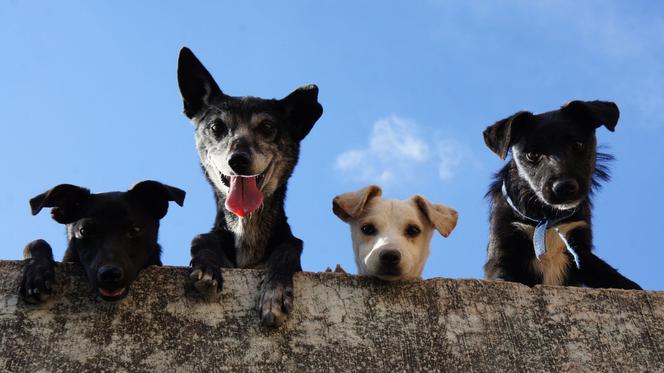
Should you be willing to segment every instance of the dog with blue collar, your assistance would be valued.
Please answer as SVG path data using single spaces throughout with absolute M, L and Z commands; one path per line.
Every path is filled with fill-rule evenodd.
M 483 134 L 486 145 L 503 160 L 511 153 L 508 163 L 496 174 L 487 196 L 491 202 L 488 256 L 484 269 L 486 279 L 513 281 L 532 286 L 539 284 L 607 288 L 640 289 L 639 285 L 630 280 L 593 253 L 591 216 L 592 208 L 591 198 L 602 182 L 610 179 L 605 162 L 613 158 L 609 155 L 597 152 L 595 130 L 602 126 L 613 132 L 618 122 L 619 110 L 615 103 L 603 101 L 571 101 L 559 109 L 539 114 L 521 111 L 486 128 Z

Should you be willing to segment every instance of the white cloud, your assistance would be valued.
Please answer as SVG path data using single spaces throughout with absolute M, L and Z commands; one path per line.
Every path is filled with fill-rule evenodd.
M 466 148 L 452 140 L 442 140 L 438 145 L 437 149 L 439 155 L 438 170 L 438 174 L 441 180 L 447 181 L 453 178 L 456 170 L 461 164 L 462 160 L 466 154 Z
M 345 176 L 351 179 L 360 181 L 387 184 L 401 180 L 411 180 L 416 177 L 420 178 L 435 174 L 443 181 L 448 181 L 454 178 L 459 167 L 463 165 L 464 161 L 476 165 L 469 148 L 456 140 L 447 138 L 439 138 L 428 131 L 426 135 L 422 135 L 419 127 L 414 121 L 394 115 L 375 121 L 366 149 L 353 149 L 345 151 L 338 156 L 335 163 L 335 168 Z
M 417 130 L 417 126 L 409 120 L 392 115 L 390 117 L 376 121 L 374 124 L 372 135 L 370 139 L 370 151 L 382 159 L 389 160 L 408 160 L 418 162 L 422 162 L 427 160 L 429 156 L 429 147 L 423 140 L 418 137 Z

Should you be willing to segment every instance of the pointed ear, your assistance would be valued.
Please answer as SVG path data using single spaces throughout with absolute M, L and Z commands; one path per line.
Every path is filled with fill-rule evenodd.
M 185 195 L 185 191 L 156 181 L 148 180 L 137 183 L 128 190 L 127 194 L 127 198 L 136 203 L 142 204 L 146 208 L 149 213 L 157 219 L 161 219 L 165 216 L 168 210 L 168 201 L 175 201 L 179 206 L 183 206 Z
M 483 133 L 484 139 L 487 146 L 502 159 L 505 159 L 510 147 L 516 137 L 515 135 L 523 124 L 532 119 L 533 115 L 532 113 L 525 111 L 520 111 L 509 117 L 499 121 L 485 129 Z
M 298 88 L 286 97 L 281 100 L 285 106 L 288 119 L 293 127 L 292 132 L 294 136 L 298 141 L 303 139 L 310 131 L 315 123 L 321 116 L 323 112 L 323 107 L 317 102 L 318 88 L 315 84 L 311 84 Z
M 593 126 L 595 129 L 603 125 L 610 131 L 613 132 L 619 119 L 620 112 L 616 104 L 608 101 L 582 101 L 576 100 L 568 103 L 561 108 L 561 111 L 583 122 Z
M 337 196 L 333 200 L 333 213 L 337 216 L 344 222 L 348 222 L 361 216 L 368 202 L 374 198 L 380 198 L 382 194 L 381 188 L 375 185 L 371 185 L 356 192 L 350 192 Z
M 178 61 L 177 77 L 180 90 L 183 100 L 185 115 L 191 119 L 201 114 L 207 105 L 209 105 L 213 97 L 224 95 L 211 75 L 190 49 L 183 47 L 180 51 Z
M 61 184 L 39 195 L 34 197 L 29 201 L 31 208 L 32 215 L 38 214 L 42 208 L 48 207 L 52 207 L 51 215 L 54 220 L 62 224 L 66 224 L 71 223 L 79 219 L 85 206 L 89 199 L 90 195 L 89 190 L 81 187 L 69 184 Z
M 424 197 L 417 195 L 412 198 L 412 200 L 421 212 L 426 216 L 429 221 L 443 237 L 448 237 L 455 227 L 458 220 L 458 214 L 456 210 L 440 204 L 432 204 Z

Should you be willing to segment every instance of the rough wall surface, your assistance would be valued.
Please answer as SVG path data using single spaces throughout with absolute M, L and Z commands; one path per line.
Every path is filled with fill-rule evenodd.
M 664 292 L 654 292 L 548 287 L 530 288 L 516 284 L 473 280 L 438 279 L 388 284 L 361 277 L 328 273 L 302 273 L 295 277 L 295 308 L 286 324 L 276 330 L 260 327 L 254 306 L 261 272 L 251 270 L 225 270 L 225 288 L 220 303 L 209 304 L 188 295 L 185 289 L 186 269 L 172 267 L 150 268 L 143 272 L 124 301 L 112 305 L 90 298 L 81 270 L 71 265 L 61 265 L 58 270 L 59 292 L 53 299 L 41 306 L 26 305 L 17 298 L 18 281 L 23 267 L 22 262 L 0 262 L 0 371 L 257 371 L 450 371 L 473 372 L 520 371 L 664 371 Z

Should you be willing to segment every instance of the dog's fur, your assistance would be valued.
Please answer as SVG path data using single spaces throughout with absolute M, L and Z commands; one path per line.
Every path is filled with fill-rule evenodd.
M 355 259 L 359 274 L 372 276 L 389 281 L 401 279 L 420 279 L 426 261 L 430 253 L 429 246 L 434 229 L 446 238 L 456 226 L 458 215 L 455 210 L 443 205 L 431 203 L 422 196 L 417 195 L 406 201 L 381 199 L 382 190 L 377 186 L 371 185 L 363 189 L 336 196 L 333 200 L 333 212 L 343 221 L 350 225 Z
M 188 48 L 182 48 L 178 63 L 178 81 L 184 104 L 184 114 L 194 123 L 196 144 L 204 172 L 214 191 L 217 208 L 217 215 L 212 232 L 194 237 L 192 244 L 191 278 L 195 288 L 209 300 L 217 300 L 222 286 L 221 268 L 267 268 L 260 292 L 258 308 L 262 323 L 274 327 L 284 321 L 292 305 L 292 278 L 294 273 L 301 270 L 300 260 L 302 241 L 292 235 L 284 210 L 287 182 L 299 158 L 299 145 L 322 114 L 322 107 L 317 101 L 318 88 L 314 85 L 300 87 L 281 100 L 252 97 L 232 97 L 223 93 L 207 70 Z M 254 180 L 263 198 L 257 209 L 238 212 L 247 216 L 239 217 L 231 205 L 230 196 L 233 177 L 245 180 Z M 242 161 L 233 163 L 238 156 Z
M 46 207 L 51 207 L 52 218 L 57 222 L 66 225 L 68 244 L 62 261 L 79 263 L 84 269 L 93 293 L 107 301 L 116 301 L 125 297 L 140 270 L 151 265 L 161 265 L 160 255 L 161 249 L 157 242 L 159 222 L 167 213 L 168 201 L 174 201 L 182 207 L 185 196 L 185 191 L 154 181 L 143 181 L 133 186 L 126 192 L 113 192 L 93 194 L 87 189 L 75 185 L 61 184 L 31 199 L 30 204 L 34 216 Z M 20 293 L 27 302 L 36 303 L 46 300 L 53 292 L 55 264 L 51 248 L 45 240 L 34 240 L 25 247 L 24 256 L 27 262 L 23 276 Z
M 484 267 L 486 278 L 513 281 L 532 286 L 536 284 L 559 285 L 583 285 L 591 287 L 636 289 L 641 288 L 592 253 L 591 200 L 593 189 L 599 186 L 600 181 L 608 180 L 607 170 L 602 161 L 609 160 L 611 156 L 596 152 L 595 129 L 602 125 L 613 132 L 619 117 L 618 107 L 613 102 L 593 101 L 572 101 L 560 109 L 536 115 L 523 111 L 495 123 L 484 131 L 485 144 L 501 158 L 505 159 L 511 148 L 512 158 L 496 175 L 487 196 L 491 201 L 491 223 L 487 262 Z M 567 252 L 564 244 L 553 228 L 546 230 L 547 252 L 538 260 L 534 254 L 533 241 L 534 223 L 519 216 L 508 204 L 501 191 L 504 182 L 508 194 L 520 212 L 534 219 L 555 219 L 572 214 L 557 225 L 579 257 L 580 269 L 576 267 L 571 254 Z

